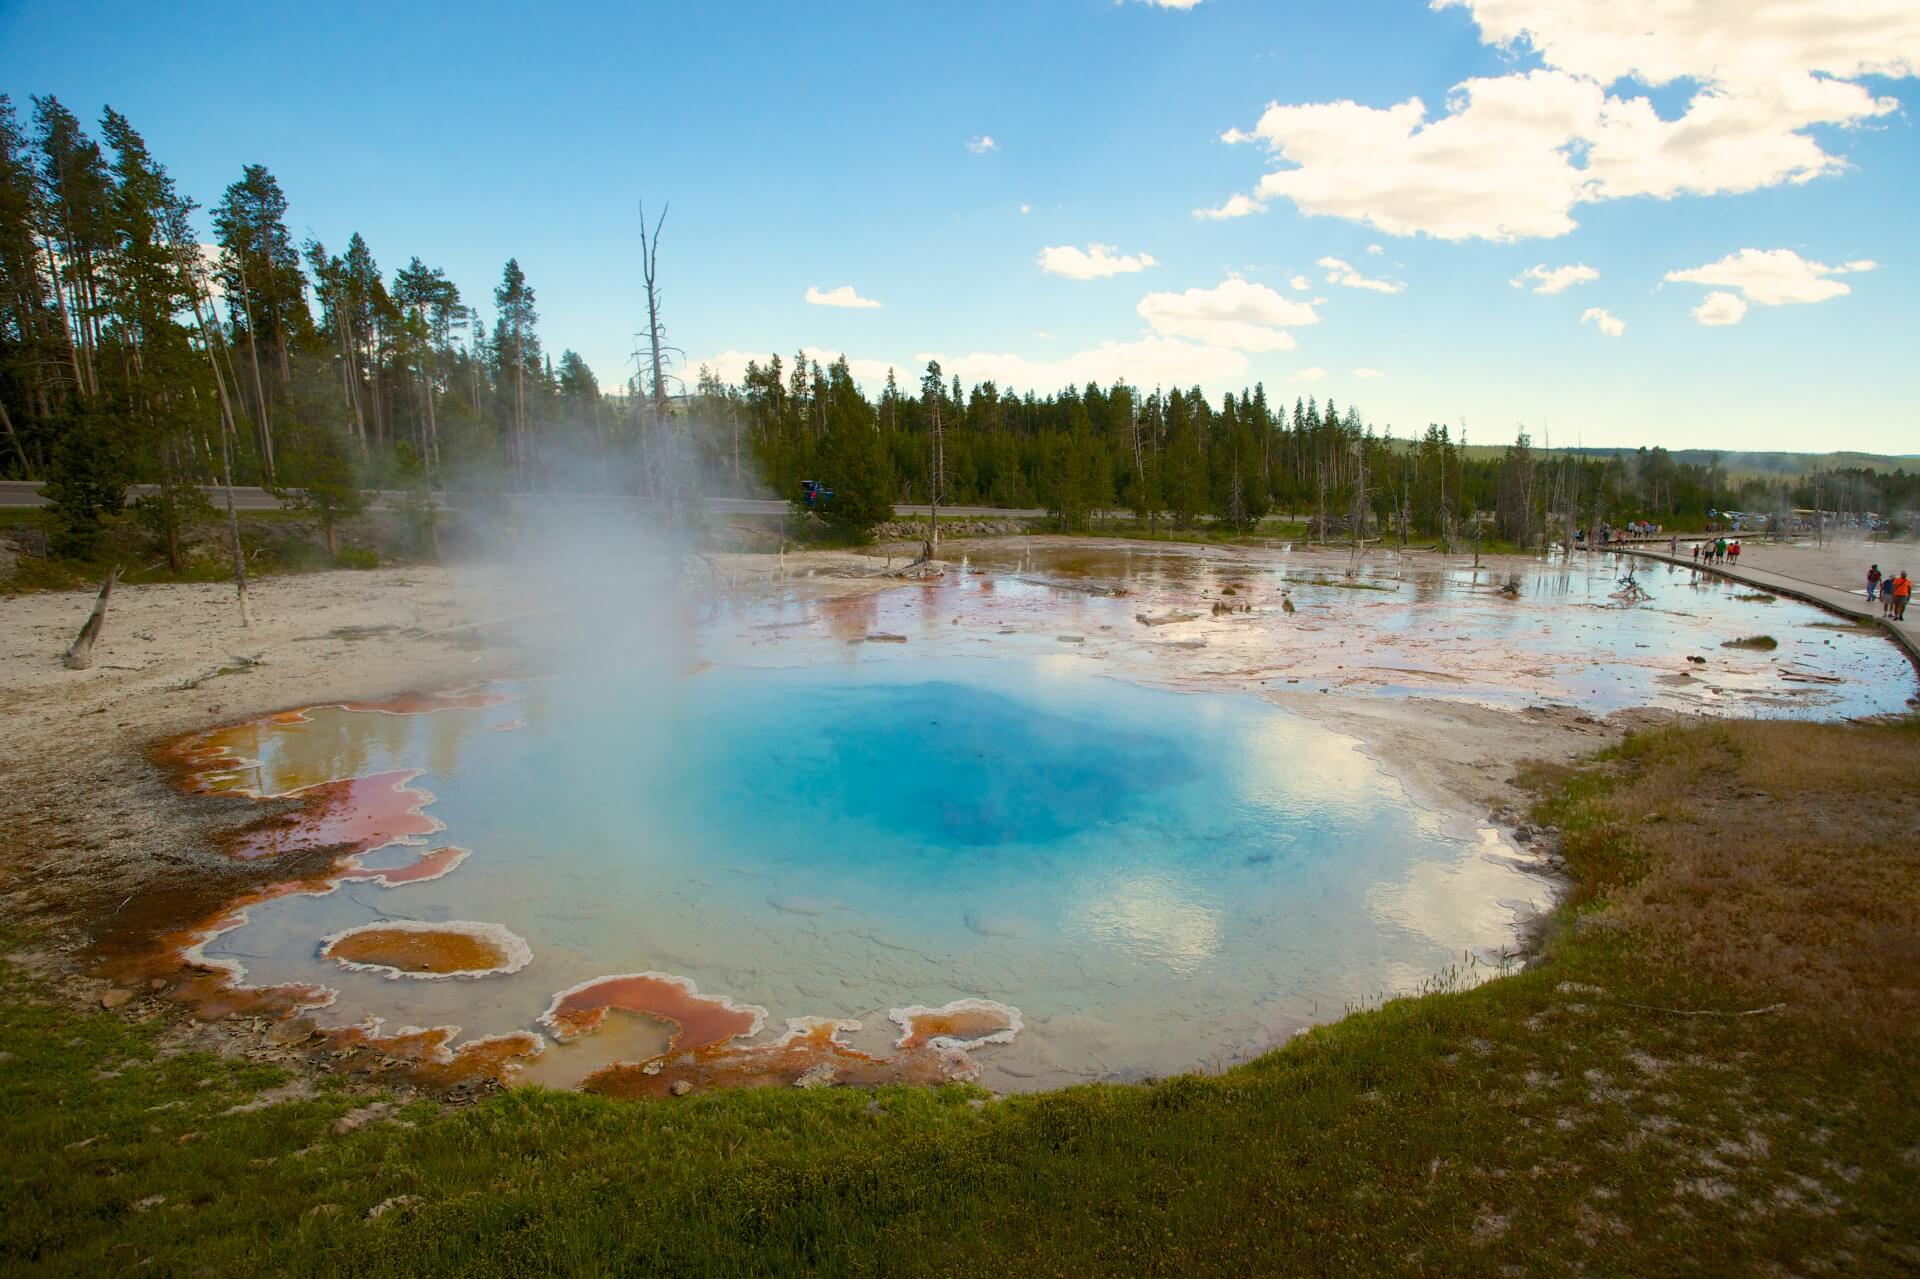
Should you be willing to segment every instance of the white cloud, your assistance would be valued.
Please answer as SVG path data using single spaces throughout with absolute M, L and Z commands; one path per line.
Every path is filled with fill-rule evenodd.
M 1600 332 L 1610 337 L 1619 337 L 1625 333 L 1626 323 L 1604 308 L 1592 307 L 1585 310 L 1581 317 L 1581 324 L 1593 322 Z
M 1514 288 L 1524 288 L 1530 282 L 1534 283 L 1533 292 L 1540 294 L 1557 294 L 1574 285 L 1599 278 L 1599 272 L 1583 263 L 1555 268 L 1549 268 L 1543 264 L 1538 264 L 1524 271 L 1509 282 Z
M 1289 350 L 1296 344 L 1285 326 L 1313 325 L 1319 318 L 1310 304 L 1285 297 L 1269 287 L 1230 277 L 1211 289 L 1191 288 L 1182 293 L 1154 292 L 1142 298 L 1136 310 L 1158 333 L 1171 337 L 1189 338 L 1207 345 L 1259 352 Z
M 1852 126 L 1897 111 L 1898 102 L 1855 82 L 1869 74 L 1900 78 L 1920 72 L 1920 7 L 1907 0 L 1623 0 L 1431 0 L 1431 8 L 1466 8 L 1488 43 L 1542 58 L 1538 69 L 1461 81 L 1434 117 L 1418 96 L 1382 109 L 1349 101 L 1269 106 L 1252 130 L 1230 129 L 1224 141 L 1260 141 L 1280 166 L 1260 179 L 1249 200 L 1291 199 L 1303 212 L 1364 221 L 1391 234 L 1502 241 L 1567 234 L 1580 204 L 1637 196 L 1709 195 L 1812 180 L 1845 166 L 1808 131 L 1818 126 Z M 1663 119 L 1646 96 L 1612 88 L 1628 81 L 1651 87 L 1683 82 L 1690 95 L 1678 118 Z
M 970 140 L 966 143 L 967 149 L 974 154 L 984 154 L 999 149 L 996 140 L 990 135 L 983 134 Z
M 1327 373 L 1324 368 L 1316 367 L 1309 367 L 1297 371 L 1294 376 L 1300 380 L 1318 380 L 1326 377 Z
M 1372 379 L 1384 376 L 1381 371 L 1370 368 L 1360 367 L 1352 370 L 1352 375 L 1358 379 Z
M 1802 258 L 1791 249 L 1764 251 L 1747 248 L 1706 266 L 1668 272 L 1664 278 L 1670 282 L 1693 283 L 1737 289 L 1747 302 L 1769 306 L 1796 303 L 1814 303 L 1849 294 L 1851 287 L 1831 277 L 1876 269 L 1877 264 L 1864 259 L 1836 267 Z
M 1035 330 L 1033 336 L 1042 340 L 1051 340 L 1054 336 L 1050 331 L 1042 330 Z
M 1153 7 L 1184 11 L 1190 10 L 1197 6 L 1203 0 L 1139 0 Z
M 1709 293 L 1701 305 L 1692 310 L 1693 317 L 1701 324 L 1707 326 L 1726 326 L 1738 323 L 1748 311 L 1747 303 L 1732 293 L 1716 291 Z
M 1289 286 L 1298 291 L 1309 291 L 1313 287 L 1311 281 L 1303 275 L 1293 275 L 1289 281 Z
M 1366 252 L 1370 255 L 1380 255 L 1384 253 L 1384 249 L 1382 245 L 1376 243 L 1367 245 Z
M 808 286 L 803 299 L 811 305 L 857 309 L 879 308 L 882 304 L 877 301 L 860 296 L 852 285 L 843 285 L 824 292 L 815 286 Z
M 1197 208 L 1193 210 L 1193 217 L 1205 220 L 1222 220 L 1238 218 L 1265 211 L 1265 203 L 1243 194 L 1234 194 L 1225 203 L 1214 208 Z
M 1038 259 L 1039 264 L 1046 272 L 1080 280 L 1105 278 L 1124 273 L 1135 273 L 1158 264 L 1149 254 L 1117 255 L 1113 245 L 1089 244 L 1084 251 L 1072 245 L 1043 247 Z
M 1034 360 L 1012 353 L 977 352 L 955 357 L 935 353 L 915 357 L 921 368 L 929 358 L 939 360 L 947 377 L 959 376 L 964 385 L 991 378 L 1001 386 L 1043 392 L 1094 382 L 1109 384 L 1120 379 L 1139 387 L 1202 385 L 1219 390 L 1243 377 L 1249 365 L 1245 356 L 1236 351 L 1194 344 L 1171 338 L 1148 336 L 1131 342 L 1110 342 L 1054 360 Z
M 1373 291 L 1388 294 L 1396 294 L 1404 290 L 1405 284 L 1367 278 L 1351 265 L 1337 258 L 1323 256 L 1316 264 L 1325 269 L 1327 282 L 1351 288 Z
M 1030 203 L 1022 203 L 1019 207 L 1019 212 L 1023 215 L 1031 214 L 1032 206 Z

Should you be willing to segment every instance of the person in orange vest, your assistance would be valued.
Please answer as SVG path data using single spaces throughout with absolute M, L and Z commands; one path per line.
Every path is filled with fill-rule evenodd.
M 1912 583 L 1907 573 L 1903 569 L 1893 582 L 1894 610 L 1894 620 L 1903 621 L 1906 607 L 1911 593 Z

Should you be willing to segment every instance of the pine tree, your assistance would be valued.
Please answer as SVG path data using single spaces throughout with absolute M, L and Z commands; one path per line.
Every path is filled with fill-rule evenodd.
M 821 453 L 823 480 L 834 492 L 818 513 L 825 522 L 847 538 L 865 538 L 876 523 L 891 517 L 893 510 L 893 483 L 887 455 L 883 448 L 876 415 L 855 384 L 844 354 L 827 369 L 825 386 L 826 424 Z

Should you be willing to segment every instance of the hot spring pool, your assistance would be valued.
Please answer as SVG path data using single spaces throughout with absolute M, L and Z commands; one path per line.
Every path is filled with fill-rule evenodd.
M 617 973 L 691 983 L 711 1013 L 757 1005 L 765 1024 L 734 1043 L 769 1043 L 790 1018 L 836 1018 L 843 1043 L 884 1057 L 908 1023 L 891 1012 L 975 1000 L 1017 1011 L 1017 1032 L 969 1055 L 990 1087 L 1029 1088 L 1227 1064 L 1380 994 L 1411 989 L 1445 971 L 1494 972 L 1523 915 L 1546 902 L 1546 884 L 1504 851 L 1496 834 L 1422 810 L 1349 739 L 1245 695 L 1162 691 L 1112 677 L 1077 658 L 900 659 L 788 668 L 733 665 L 655 679 L 556 678 L 495 687 L 507 700 L 378 708 L 319 708 L 214 734 L 243 766 L 208 774 L 209 785 L 277 795 L 324 782 L 399 774 L 377 785 L 412 789 L 413 834 L 362 856 L 358 878 L 251 906 L 245 922 L 210 936 L 201 953 L 257 985 L 306 982 L 338 993 L 314 1018 L 335 1027 L 381 1018 L 385 1027 L 459 1025 L 456 1040 L 540 1029 L 556 994 Z M 445 980 L 408 980 L 326 956 L 322 940 L 393 922 L 481 921 L 525 944 L 511 971 Z M 622 1015 L 533 1059 L 525 1078 L 571 1085 L 607 1062 L 644 1060 L 665 1050 L 670 1026 L 656 1017 Z M 342 790 L 331 817 L 350 823 L 356 796 Z

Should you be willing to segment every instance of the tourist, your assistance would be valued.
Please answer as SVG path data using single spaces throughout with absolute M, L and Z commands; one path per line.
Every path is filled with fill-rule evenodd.
M 1732 564 L 1737 567 L 1740 551 L 1740 542 L 1736 539 L 1729 545 L 1728 552 Z
M 1724 536 L 1716 539 L 1712 554 L 1712 562 L 1717 564 L 1725 561 L 1728 543 Z
M 1701 557 L 1702 549 L 1702 544 L 1698 542 L 1694 542 L 1691 546 L 1691 555 L 1696 568 L 1698 565 Z
M 1893 584 L 1894 598 L 1894 607 L 1893 620 L 1904 621 L 1904 614 L 1911 591 L 1912 583 L 1906 572 L 1902 570 Z
M 1869 568 L 1866 579 L 1866 598 L 1868 602 L 1873 602 L 1877 597 L 1879 585 L 1882 575 L 1876 563 Z

